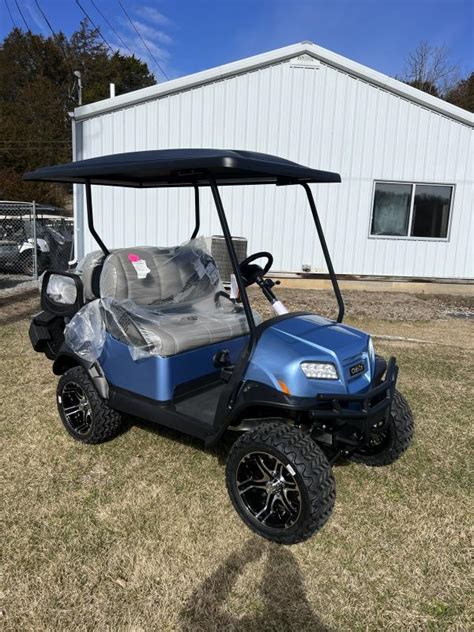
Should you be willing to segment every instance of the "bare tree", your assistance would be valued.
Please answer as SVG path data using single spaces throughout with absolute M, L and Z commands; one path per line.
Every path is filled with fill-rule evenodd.
M 409 53 L 405 61 L 404 71 L 401 79 L 410 85 L 436 96 L 443 97 L 452 89 L 459 79 L 459 70 L 457 65 L 453 64 L 450 58 L 449 51 L 446 46 L 433 46 L 423 40 L 413 51 Z

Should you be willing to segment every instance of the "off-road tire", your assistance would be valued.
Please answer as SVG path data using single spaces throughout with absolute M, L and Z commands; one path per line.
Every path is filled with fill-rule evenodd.
M 379 451 L 371 453 L 355 452 L 349 456 L 349 460 L 375 467 L 384 466 L 391 464 L 397 460 L 407 449 L 411 443 L 414 432 L 414 421 L 412 412 L 407 401 L 401 393 L 396 390 L 394 394 L 388 425 L 388 429 L 387 437 Z
M 117 436 L 120 432 L 124 424 L 123 419 L 120 413 L 109 407 L 107 403 L 100 397 L 91 380 L 86 370 L 82 366 L 77 366 L 70 369 L 63 374 L 58 382 L 57 391 L 57 403 L 60 416 L 64 426 L 68 433 L 75 439 L 83 443 L 90 444 L 96 444 L 105 442 Z M 84 433 L 76 432 L 67 419 L 63 407 L 62 402 L 64 390 L 67 385 L 72 383 L 79 386 L 82 390 L 90 405 L 91 419 L 90 429 Z
M 226 467 L 226 482 L 229 495 L 236 511 L 249 528 L 261 536 L 275 542 L 288 545 L 304 541 L 309 538 L 325 524 L 331 515 L 335 502 L 335 482 L 330 464 L 318 445 L 309 436 L 298 429 L 287 425 L 283 422 L 262 423 L 260 428 L 246 433 L 237 440 L 229 451 Z M 297 521 L 287 529 L 272 529 L 260 523 L 246 508 L 237 487 L 237 472 L 239 465 L 246 454 L 257 452 L 266 453 L 293 469 L 300 494 L 301 508 Z

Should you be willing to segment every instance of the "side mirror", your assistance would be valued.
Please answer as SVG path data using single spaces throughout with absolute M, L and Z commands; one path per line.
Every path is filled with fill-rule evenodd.
M 62 316 L 72 316 L 83 306 L 83 287 L 81 279 L 77 274 L 62 272 L 50 271 L 45 272 L 43 276 L 41 294 L 41 306 L 43 310 Z

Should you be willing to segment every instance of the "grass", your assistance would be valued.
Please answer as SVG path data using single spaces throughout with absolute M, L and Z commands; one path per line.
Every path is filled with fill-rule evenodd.
M 203 450 L 199 443 L 163 429 L 137 425 L 111 443 L 93 447 L 77 444 L 61 428 L 55 405 L 55 380 L 48 360 L 32 351 L 27 337 L 28 320 L 11 320 L 0 329 L 2 496 L 2 575 L 0 620 L 5 630 L 274 630 L 472 630 L 472 613 L 469 609 L 469 473 L 472 391 L 472 323 L 467 321 L 397 322 L 353 322 L 375 333 L 408 336 L 444 344 L 421 344 L 382 340 L 375 341 L 378 352 L 397 355 L 401 367 L 400 388 L 410 401 L 416 417 L 416 439 L 410 450 L 394 465 L 379 470 L 350 464 L 336 467 L 337 501 L 334 515 L 322 531 L 306 543 L 285 549 L 253 536 L 234 513 L 225 489 L 222 452 Z

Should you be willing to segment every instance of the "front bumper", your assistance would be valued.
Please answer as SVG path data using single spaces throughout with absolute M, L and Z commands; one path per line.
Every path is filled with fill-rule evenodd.
M 382 427 L 388 422 L 398 374 L 398 368 L 395 357 L 391 357 L 387 365 L 384 377 L 376 375 L 372 388 L 368 391 L 360 395 L 321 394 L 316 397 L 316 406 L 310 412 L 310 417 L 318 428 L 329 432 L 332 437 L 332 443 L 335 447 L 341 444 L 355 447 L 369 444 L 371 432 L 375 425 Z

